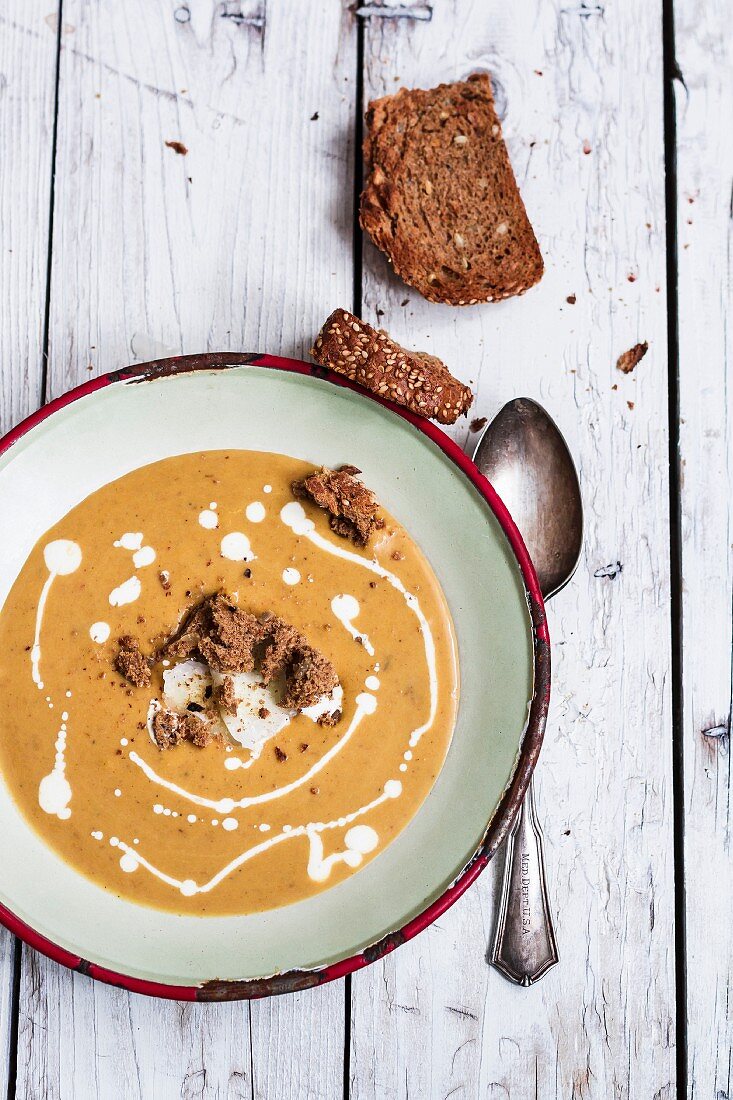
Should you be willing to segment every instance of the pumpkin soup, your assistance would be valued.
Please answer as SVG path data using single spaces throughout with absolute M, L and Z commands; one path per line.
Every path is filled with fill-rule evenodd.
M 279 454 L 241 451 L 182 454 L 133 471 L 87 497 L 37 542 L 0 613 L 0 686 L 5 707 L 0 738 L 0 771 L 20 810 L 52 850 L 102 888 L 142 904 L 194 915 L 251 913 L 295 902 L 342 881 L 374 857 L 406 826 L 428 794 L 446 757 L 457 711 L 458 675 L 454 631 L 443 593 L 425 558 L 398 521 L 378 507 L 364 486 L 349 488 L 353 467 L 340 477 Z

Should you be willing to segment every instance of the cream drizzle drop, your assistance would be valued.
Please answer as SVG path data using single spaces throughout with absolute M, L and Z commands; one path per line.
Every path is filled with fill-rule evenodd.
M 246 769 L 252 766 L 260 757 L 263 745 L 256 750 L 253 750 L 248 760 L 244 760 L 235 756 L 228 757 L 224 762 L 224 767 L 228 770 L 232 771 L 240 769 Z
M 363 862 L 363 856 L 374 850 L 380 841 L 378 835 L 372 827 L 365 825 L 358 825 L 349 829 L 344 838 L 345 850 L 335 852 L 324 859 L 323 852 L 323 844 L 320 834 L 312 830 L 308 832 L 310 843 L 310 852 L 308 864 L 308 875 L 315 881 L 326 881 L 330 875 L 331 868 L 338 862 L 343 862 L 353 869 L 357 868 Z
M 357 617 L 360 611 L 360 605 L 356 598 L 348 594 L 342 594 L 334 597 L 331 603 L 331 609 L 334 615 L 341 623 L 354 640 L 359 640 L 363 647 L 370 656 L 374 656 L 374 647 L 366 634 L 357 630 L 352 621 Z
M 284 505 L 280 513 L 280 517 L 283 523 L 288 527 L 297 535 L 303 535 L 308 537 L 315 531 L 315 525 L 313 521 L 308 518 L 302 505 L 296 501 L 292 501 Z M 330 544 L 326 544 L 330 548 Z
M 110 635 L 111 631 L 110 625 L 103 621 L 93 623 L 89 630 L 90 637 L 96 644 L 102 644 L 107 641 Z
M 112 591 L 109 595 L 109 602 L 111 606 L 122 606 L 134 602 L 139 598 L 141 591 L 141 584 L 139 578 L 135 574 Z
M 127 532 L 121 536 L 121 538 L 113 543 L 114 547 L 121 548 L 132 551 L 136 551 L 141 548 L 143 540 L 143 532 Z
M 221 555 L 228 560 L 248 562 L 255 560 L 255 556 L 252 552 L 250 542 L 247 536 L 241 532 L 231 532 L 223 537 L 221 541 Z
M 282 579 L 284 583 L 290 586 L 293 586 L 299 583 L 301 579 L 301 575 L 298 570 L 292 567 L 287 567 L 282 574 Z
M 136 568 L 141 568 L 152 564 L 156 558 L 155 550 L 149 546 L 143 546 L 133 554 L 133 563 Z
M 65 774 L 65 752 L 67 731 L 66 718 L 63 718 L 57 736 L 55 744 L 56 753 L 54 766 L 52 771 L 41 779 L 38 792 L 38 800 L 41 808 L 45 813 L 56 816 L 61 820 L 66 820 L 72 815 L 69 806 L 72 795 L 71 788 Z
M 307 829 L 306 831 L 310 844 L 310 849 L 307 870 L 308 875 L 313 881 L 322 882 L 327 880 L 330 876 L 332 867 L 338 862 L 343 862 L 353 869 L 357 868 L 362 861 L 362 855 L 349 849 L 340 852 L 336 852 L 325 858 L 323 843 L 320 833 L 313 829 Z
M 215 511 L 208 509 L 204 509 L 199 513 L 198 520 L 200 526 L 206 529 L 214 529 L 218 527 L 218 517 Z
M 264 505 L 259 501 L 254 501 L 248 505 L 245 511 L 245 515 L 248 521 L 254 523 L 260 523 L 266 518 L 266 511 Z
M 386 580 L 398 591 L 402 594 L 408 606 L 416 616 L 420 624 L 430 681 L 430 711 L 427 721 L 412 731 L 410 738 L 410 746 L 415 747 L 423 735 L 433 724 L 437 710 L 438 688 L 435 646 L 430 626 L 420 606 L 418 599 L 406 589 L 398 577 L 380 565 L 377 561 L 364 558 L 330 542 L 315 531 L 315 524 L 308 518 L 302 505 L 297 501 L 291 501 L 282 508 L 280 513 L 281 521 L 296 534 L 305 537 L 315 545 L 329 553 L 354 563 Z

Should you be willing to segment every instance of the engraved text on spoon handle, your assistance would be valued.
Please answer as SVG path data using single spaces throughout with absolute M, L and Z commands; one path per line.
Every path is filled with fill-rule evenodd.
M 559 959 L 548 901 L 541 830 L 535 812 L 533 787 L 531 782 L 507 842 L 506 859 L 498 923 L 491 961 L 508 979 L 525 986 L 530 985 L 544 975 Z

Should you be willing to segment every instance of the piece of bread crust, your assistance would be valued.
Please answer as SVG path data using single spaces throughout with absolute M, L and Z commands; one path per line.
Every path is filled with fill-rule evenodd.
M 361 198 L 360 223 L 377 247 L 386 253 L 396 273 L 429 300 L 458 306 L 498 300 L 523 293 L 539 281 L 543 272 L 543 260 L 514 177 L 495 107 L 488 73 L 476 73 L 463 82 L 441 85 L 431 90 L 405 89 L 370 103 L 366 118 L 365 157 L 370 169 Z
M 115 670 L 134 686 L 139 687 L 148 687 L 151 681 L 151 669 L 149 659 L 143 656 L 140 650 L 136 639 L 129 635 L 119 638 L 119 650 L 114 662 Z
M 355 467 L 346 466 L 334 471 L 324 466 L 301 480 L 292 483 L 292 490 L 297 499 L 312 499 L 320 508 L 329 513 L 331 529 L 341 537 L 350 538 L 358 548 L 366 546 L 374 532 L 384 527 L 384 522 L 378 514 L 379 505 L 373 492 L 354 475 L 360 473 Z
M 327 318 L 310 352 L 319 365 L 326 366 L 380 395 L 417 413 L 445 424 L 453 424 L 459 416 L 466 413 L 474 399 L 470 388 L 454 378 L 446 366 L 437 358 L 427 353 L 408 351 L 382 331 L 373 328 L 346 310 L 337 309 Z

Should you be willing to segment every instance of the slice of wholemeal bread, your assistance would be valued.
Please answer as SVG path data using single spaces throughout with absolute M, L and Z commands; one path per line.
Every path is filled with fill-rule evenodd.
M 318 364 L 328 367 L 380 395 L 417 413 L 445 424 L 451 424 L 467 411 L 474 399 L 471 390 L 455 378 L 439 359 L 426 353 L 408 351 L 382 331 L 373 328 L 346 310 L 337 309 L 327 319 L 315 341 L 311 354 Z
M 543 261 L 511 168 L 495 108 L 488 73 L 479 73 L 464 82 L 443 85 L 431 90 L 405 89 L 369 104 L 364 151 L 370 170 L 361 198 L 360 222 L 377 247 L 386 253 L 396 273 L 431 301 L 460 305 L 492 301 L 523 293 L 542 278 Z

